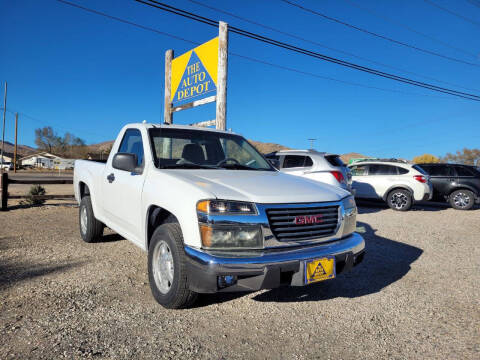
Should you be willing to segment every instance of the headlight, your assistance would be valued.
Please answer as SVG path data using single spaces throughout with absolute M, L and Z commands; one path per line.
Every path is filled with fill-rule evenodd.
M 256 208 L 253 203 L 233 201 L 215 200 L 204 200 L 197 203 L 197 211 L 208 214 L 217 215 L 253 215 L 257 214 Z
M 343 230 L 342 236 L 348 236 L 356 230 L 356 219 L 357 209 L 355 201 L 353 196 L 349 196 L 342 200 L 342 201 L 345 212 Z
M 200 224 L 200 229 L 202 244 L 203 248 L 220 249 L 246 249 L 244 248 L 254 249 L 263 248 L 263 241 L 262 232 L 259 225 L 244 225 L 212 226 L 204 224 Z

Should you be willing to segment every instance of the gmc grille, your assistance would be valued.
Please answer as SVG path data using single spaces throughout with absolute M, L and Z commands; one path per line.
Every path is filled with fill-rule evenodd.
M 272 233 L 279 241 L 300 240 L 305 240 L 315 238 L 327 237 L 335 234 L 336 228 L 337 230 L 339 206 L 335 205 L 333 206 L 295 207 L 276 208 L 266 209 L 267 216 Z M 315 215 L 320 215 L 318 222 L 309 220 L 315 219 Z M 298 217 L 306 222 L 298 221 L 294 221 Z

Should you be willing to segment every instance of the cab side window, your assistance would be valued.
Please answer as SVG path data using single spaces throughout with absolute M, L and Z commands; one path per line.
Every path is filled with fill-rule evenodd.
M 455 171 L 456 169 L 457 176 L 464 177 L 464 176 L 469 177 L 475 176 L 474 175 L 474 173 L 469 168 L 461 166 L 455 166 Z
M 430 176 L 438 177 L 442 177 L 453 176 L 453 174 L 452 170 L 450 166 L 430 166 L 428 167 L 424 167 L 424 169 L 428 172 Z
M 382 165 L 384 164 L 379 165 L 375 164 L 371 164 L 369 167 L 369 175 L 397 175 L 397 167 L 388 165 Z
M 144 152 L 142 138 L 140 131 L 137 129 L 127 129 L 125 133 L 119 148 L 118 152 L 123 153 L 131 153 L 137 155 L 137 167 L 142 167 L 144 159 Z

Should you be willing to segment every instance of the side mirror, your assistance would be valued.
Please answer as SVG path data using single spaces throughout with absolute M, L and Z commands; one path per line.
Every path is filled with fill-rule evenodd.
M 280 163 L 279 160 L 275 159 L 271 159 L 267 158 L 267 159 L 271 165 L 275 167 L 277 169 L 281 168 L 280 167 Z
M 114 155 L 112 162 L 112 167 L 116 169 L 122 170 L 130 172 L 135 172 L 135 171 L 137 164 L 137 156 L 136 154 L 128 153 L 118 153 Z

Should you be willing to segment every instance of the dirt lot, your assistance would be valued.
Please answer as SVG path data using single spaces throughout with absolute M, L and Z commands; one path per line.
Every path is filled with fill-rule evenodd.
M 76 358 L 80 357 L 157 359 L 182 357 L 186 358 L 231 359 L 258 358 L 309 359 L 389 358 L 402 359 L 480 359 L 480 209 L 466 212 L 430 207 L 401 214 L 384 208 L 366 207 L 360 209 L 359 230 L 364 233 L 367 249 L 365 261 L 351 272 L 330 281 L 304 288 L 284 288 L 245 294 L 202 296 L 194 309 L 167 311 L 154 302 L 147 282 L 145 253 L 117 235 L 108 235 L 102 243 L 84 244 L 78 235 L 77 208 L 70 206 L 44 206 L 39 208 L 14 208 L 0 216 L 0 358 Z

